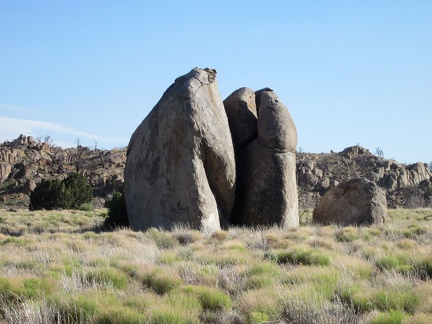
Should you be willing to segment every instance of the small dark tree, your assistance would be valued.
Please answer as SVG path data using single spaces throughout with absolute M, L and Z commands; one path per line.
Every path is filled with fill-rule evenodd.
M 378 146 L 375 150 L 375 155 L 380 158 L 383 159 L 384 157 L 384 151 L 379 147 Z
M 50 210 L 62 208 L 63 209 L 78 209 L 81 205 L 92 201 L 92 190 L 90 186 L 82 175 L 77 173 L 73 173 L 63 180 L 42 180 L 42 182 L 36 186 L 35 190 L 30 194 L 30 204 L 29 209 L 33 210 L 44 209 Z
M 67 197 L 69 204 L 68 208 L 74 209 L 78 209 L 82 204 L 91 202 L 93 197 L 92 189 L 83 175 L 79 173 L 71 173 L 67 178 L 63 180 L 67 191 Z
M 58 208 L 67 208 L 66 196 L 67 196 L 65 185 L 63 182 L 57 179 L 58 180 L 42 180 L 42 182 L 38 184 L 30 196 L 30 203 L 29 210 L 36 210 L 45 209 L 50 210 Z
M 81 144 L 80 138 L 77 138 L 76 141 L 76 150 L 74 154 L 73 155 L 73 161 L 75 165 L 76 174 L 77 173 L 81 171 L 82 171 L 83 166 L 84 162 L 84 148 Z
M 123 187 L 121 187 L 118 191 L 114 192 L 113 196 L 111 200 L 106 201 L 105 205 L 108 209 L 108 214 L 105 220 L 104 224 L 108 227 L 125 226 L 129 226 L 128 218 L 127 216 L 127 212 Z

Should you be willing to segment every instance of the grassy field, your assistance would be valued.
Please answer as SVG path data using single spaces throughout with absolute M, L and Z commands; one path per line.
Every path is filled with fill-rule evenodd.
M 301 213 L 303 226 L 297 229 L 283 231 L 278 228 L 254 229 L 233 228 L 215 233 L 210 237 L 180 226 L 171 232 L 151 229 L 145 232 L 134 232 L 128 229 L 101 231 L 104 210 L 89 212 L 81 211 L 7 212 L 0 209 L 0 322 L 11 323 L 291 323 L 432 323 L 432 209 L 402 210 L 389 210 L 389 216 L 384 228 L 321 226 L 310 226 L 310 212 Z

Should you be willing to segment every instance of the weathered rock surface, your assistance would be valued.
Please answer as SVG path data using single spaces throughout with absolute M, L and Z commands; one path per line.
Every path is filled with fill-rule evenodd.
M 295 227 L 299 225 L 298 208 L 298 200 L 296 178 L 296 157 L 295 150 L 297 142 L 297 135 L 295 126 L 287 109 L 272 90 L 267 88 L 256 92 L 252 99 L 252 90 L 243 88 L 233 93 L 224 103 L 230 123 L 232 134 L 244 134 L 244 124 L 248 125 L 247 130 L 247 136 L 242 136 L 242 141 L 238 140 L 239 136 L 233 136 L 234 141 L 237 145 L 237 173 L 238 177 L 235 208 L 231 220 L 234 224 L 255 226 L 262 225 L 272 225 L 277 224 L 284 227 Z M 255 107 L 257 107 L 258 117 L 255 131 L 253 122 L 255 119 Z M 238 114 L 240 106 L 244 113 Z M 246 120 L 249 122 L 238 122 L 238 120 Z M 255 139 L 251 141 L 255 134 Z
M 195 68 L 187 74 L 177 79 L 167 90 L 157 104 L 133 134 L 128 147 L 127 160 L 125 170 L 125 196 L 130 226 L 137 231 L 150 227 L 158 227 L 169 228 L 176 223 L 187 223 L 193 228 L 212 232 L 220 228 L 220 222 L 226 222 L 232 210 L 235 197 L 235 157 L 227 118 L 217 85 L 215 70 Z
M 313 212 L 313 222 L 323 224 L 337 224 L 342 226 L 357 225 L 383 225 L 386 217 L 387 205 L 385 192 L 373 182 L 366 179 L 353 179 L 339 183 L 336 187 L 329 190 L 321 199 L 318 205 Z

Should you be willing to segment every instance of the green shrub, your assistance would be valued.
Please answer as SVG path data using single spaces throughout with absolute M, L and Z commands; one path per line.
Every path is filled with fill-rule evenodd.
M 379 259 L 375 262 L 376 266 L 381 270 L 395 270 L 401 273 L 408 273 L 412 272 L 413 268 L 409 261 L 408 257 L 405 255 L 388 255 Z
M 176 273 L 168 271 L 164 271 L 160 268 L 146 274 L 142 278 L 142 282 L 144 286 L 154 291 L 159 294 L 164 294 L 170 291 L 175 288 L 179 287 L 182 283 L 181 278 Z
M 93 203 L 91 202 L 86 203 L 82 204 L 79 208 L 79 210 L 84 211 L 93 211 L 94 209 Z
M 270 318 L 269 315 L 263 312 L 259 311 L 254 311 L 250 313 L 248 317 L 248 323 L 258 323 L 269 322 Z
M 36 186 L 35 190 L 30 194 L 30 203 L 29 210 L 39 210 L 44 209 L 48 210 L 59 209 L 79 209 L 81 205 L 90 203 L 93 199 L 91 186 L 87 182 L 83 175 L 78 173 L 72 173 L 65 179 L 61 181 L 59 179 L 53 180 L 44 180 Z
M 129 224 L 123 188 L 118 191 L 114 192 L 113 197 L 105 203 L 105 207 L 108 208 L 108 213 L 106 219 L 105 217 L 104 225 L 109 227 L 124 226 L 129 226 Z
M 432 257 L 430 256 L 426 256 L 421 258 L 417 261 L 413 262 L 413 266 L 416 271 L 420 274 L 420 276 L 423 280 L 427 280 L 431 278 L 432 278 Z
M 14 302 L 16 300 L 20 298 L 15 288 L 11 282 L 9 278 L 0 277 L 0 294 L 1 298 L 4 303 Z
M 159 230 L 155 228 L 151 228 L 147 230 L 147 234 L 153 239 L 158 248 L 163 249 L 170 249 L 179 244 L 175 237 L 171 233 L 163 231 L 159 231 Z
M 80 294 L 76 296 L 71 296 L 67 298 L 64 295 L 56 296 L 52 299 L 52 303 L 56 306 L 60 315 L 65 319 L 66 319 L 66 323 L 90 323 L 94 322 L 94 319 L 98 312 L 98 303 L 95 297 L 91 295 Z
M 245 286 L 247 290 L 252 289 L 257 289 L 267 287 L 271 285 L 275 279 L 275 278 L 267 274 L 258 274 L 256 275 L 252 275 L 247 277 L 245 284 Z
M 118 289 L 122 289 L 126 287 L 128 283 L 128 278 L 126 274 L 115 268 L 108 267 L 106 268 L 98 268 L 88 272 L 86 276 L 87 280 L 92 281 L 105 286 L 106 285 L 111 286 Z
M 370 323 L 373 324 L 384 324 L 393 323 L 395 324 L 402 323 L 403 319 L 406 317 L 406 313 L 396 310 L 392 310 L 389 312 L 380 313 L 372 318 Z
M 136 310 L 120 305 L 113 305 L 97 316 L 95 322 L 98 323 L 108 323 L 128 324 L 137 323 L 135 324 L 143 323 L 147 323 L 145 316 Z
M 346 303 L 352 305 L 357 312 L 363 312 L 370 311 L 374 309 L 382 311 L 405 311 L 410 313 L 414 312 L 415 308 L 419 303 L 419 298 L 414 293 L 395 289 L 372 289 L 365 286 L 361 286 L 356 284 L 342 289 L 340 293 L 341 300 Z
M 66 199 L 66 190 L 65 185 L 62 181 L 58 180 L 47 180 L 43 179 L 36 187 L 30 196 L 30 210 L 37 210 L 44 209 L 51 210 L 61 208 L 66 208 L 68 203 Z
M 73 173 L 63 180 L 63 182 L 65 185 L 67 192 L 69 203 L 68 209 L 79 209 L 83 204 L 88 203 L 92 201 L 93 195 L 92 189 L 83 175 L 79 173 Z
M 218 290 L 214 288 L 203 287 L 199 293 L 199 300 L 203 308 L 208 310 L 215 311 L 223 309 L 227 309 L 231 308 L 231 300 L 229 296 L 223 292 Z
M 187 323 L 182 316 L 175 311 L 176 310 L 166 309 L 160 309 L 154 311 L 149 320 L 148 323 L 153 324 L 180 324 Z
M 339 296 L 342 302 L 346 304 L 351 305 L 357 313 L 366 312 L 373 310 L 373 305 L 371 301 L 367 292 L 367 288 L 359 284 L 355 284 L 348 287 L 343 287 L 339 292 Z
M 341 242 L 351 242 L 357 239 L 359 239 L 359 234 L 357 228 L 351 227 L 344 227 L 337 231 L 335 234 L 336 239 Z
M 331 264 L 331 258 L 322 251 L 305 247 L 300 247 L 285 251 L 271 251 L 266 253 L 265 256 L 267 258 L 283 264 L 287 263 L 303 265 L 317 265 L 326 266 Z
M 419 299 L 415 294 L 411 292 L 392 289 L 379 289 L 371 294 L 371 302 L 376 309 L 383 310 L 394 310 L 405 311 L 409 313 L 413 313 L 415 308 L 419 303 Z

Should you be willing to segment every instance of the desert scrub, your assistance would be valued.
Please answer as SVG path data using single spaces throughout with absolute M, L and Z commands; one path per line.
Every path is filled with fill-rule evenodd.
M 278 263 L 283 264 L 290 263 L 296 265 L 315 265 L 328 266 L 331 262 L 331 258 L 329 252 L 314 248 L 311 248 L 307 246 L 300 246 L 285 250 L 273 250 L 266 253 L 265 256 L 267 259 L 275 261 Z
M 379 270 L 394 270 L 401 273 L 406 274 L 410 274 L 413 270 L 413 266 L 408 255 L 404 254 L 389 254 L 391 255 L 386 255 L 376 260 L 375 264 Z
M 311 323 L 357 323 L 358 319 L 354 310 L 351 306 L 343 304 L 337 299 L 332 303 L 327 300 L 312 290 L 303 290 L 301 291 L 295 290 L 291 292 L 282 293 L 279 301 L 281 312 L 280 318 L 283 322 L 292 323 L 308 324 Z
M 203 238 L 203 234 L 199 231 L 190 229 L 189 226 L 179 224 L 179 225 L 174 226 L 172 230 L 173 237 L 177 239 L 178 242 L 182 245 L 187 245 L 191 243 L 196 242 L 202 239 Z
M 213 264 L 201 264 L 191 261 L 187 261 L 189 262 L 182 263 L 179 270 L 179 273 L 184 283 L 187 284 L 201 285 L 206 286 L 213 287 L 217 286 L 218 280 L 217 276 L 220 270 L 220 268 Z
M 155 243 L 160 249 L 170 249 L 176 246 L 178 243 L 174 236 L 170 232 L 159 230 L 155 228 L 149 228 L 146 233 Z
M 218 241 L 222 241 L 228 239 L 229 237 L 230 236 L 228 231 L 220 230 L 218 230 L 211 235 L 211 239 Z
M 126 274 L 115 268 L 109 267 L 100 267 L 102 268 L 91 269 L 86 275 L 86 279 L 91 282 L 95 282 L 103 287 L 113 287 L 119 289 L 125 289 L 128 283 L 128 278 Z
M 37 322 L 37 318 L 43 318 L 44 323 L 62 322 L 89 323 L 156 323 L 167 322 L 190 323 L 222 322 L 255 323 L 265 321 L 309 323 L 314 322 L 339 323 L 366 323 L 400 319 L 396 314 L 403 314 L 402 323 L 429 323 L 432 316 L 432 235 L 432 209 L 415 211 L 389 210 L 389 215 L 384 228 L 353 227 L 346 232 L 334 225 L 306 227 L 288 231 L 277 227 L 253 229 L 234 227 L 225 230 L 220 240 L 183 227 L 174 228 L 172 232 L 152 229 L 144 233 L 118 228 L 105 232 L 100 226 L 104 211 L 29 211 L 9 212 L 0 209 L 0 322 L 24 323 Z M 337 239 L 336 233 L 341 237 L 349 237 L 350 230 L 359 237 L 353 240 Z M 404 215 L 400 217 L 392 217 L 393 211 Z
M 372 278 L 375 269 L 374 265 L 367 261 L 363 259 L 359 258 L 355 256 L 341 255 L 337 255 L 332 263 L 335 267 L 341 274 L 349 276 L 350 278 L 359 279 L 366 279 L 368 280 Z
M 276 282 L 280 280 L 281 271 L 278 266 L 273 263 L 269 262 L 260 262 L 254 264 L 247 269 L 244 274 L 245 280 L 245 287 L 247 290 L 252 289 L 258 289 L 266 287 L 270 287 Z
M 176 296 L 180 294 L 196 297 L 204 310 L 214 311 L 227 310 L 232 307 L 232 302 L 230 296 L 222 291 L 218 289 L 210 287 L 202 286 L 189 285 L 185 285 L 173 291 L 170 295 Z
M 359 230 L 361 237 L 366 241 L 370 241 L 376 239 L 382 234 L 382 230 L 380 228 L 368 227 L 361 227 Z
M 0 233 L 6 234 L 10 235 L 11 231 L 20 235 L 27 233 L 34 233 L 38 234 L 45 233 L 55 233 L 60 232 L 67 233 L 71 233 L 75 231 L 83 231 L 93 229 L 98 229 L 102 226 L 104 218 L 105 210 L 95 210 L 90 213 L 83 211 L 76 211 L 65 210 L 61 211 L 33 211 L 35 212 L 25 211 L 16 213 L 12 212 L 2 212 L 2 217 L 3 221 L 0 225 Z
M 304 268 L 300 267 L 295 268 L 288 271 L 283 275 L 283 283 L 291 285 L 297 285 L 305 283 L 324 283 L 327 285 L 334 286 L 339 278 L 339 272 L 335 269 L 331 267 L 313 266 L 309 266 L 306 272 Z
M 357 312 L 365 312 L 374 310 L 385 311 L 404 311 L 412 314 L 420 302 L 418 297 L 411 291 L 402 289 L 388 288 L 379 288 L 377 289 L 372 287 L 367 284 L 355 284 L 349 287 L 341 288 L 338 293 L 342 301 L 350 305 L 352 305 Z
M 313 228 L 309 227 L 300 227 L 296 228 L 290 228 L 286 234 L 285 234 L 284 238 L 295 242 L 303 242 L 310 238 L 313 238 L 315 235 Z
M 335 232 L 335 234 L 334 234 L 336 238 L 339 242 L 352 242 L 355 240 L 359 239 L 359 233 L 357 228 L 349 226 L 350 227 L 346 227 L 342 228 Z
M 402 323 L 403 321 L 407 316 L 405 312 L 397 310 L 391 310 L 388 312 L 381 312 L 376 315 L 373 316 L 370 322 L 372 324 L 378 324 L 397 323 Z
M 278 318 L 280 310 L 278 305 L 279 301 L 279 297 L 278 293 L 272 285 L 271 287 L 264 287 L 259 289 L 249 290 L 242 294 L 237 300 L 235 306 L 246 320 L 249 323 L 260 323 L 260 321 L 270 321 L 275 320 Z
M 226 250 L 222 249 L 213 249 L 207 248 L 207 249 L 200 251 L 195 252 L 193 259 L 200 264 L 205 265 L 216 265 L 220 267 L 230 266 L 249 263 L 251 255 L 235 249 L 230 249 Z
M 159 294 L 164 294 L 170 291 L 175 288 L 179 287 L 183 282 L 179 274 L 175 272 L 171 269 L 163 267 L 156 267 L 152 269 L 145 269 L 144 273 L 140 274 L 142 284 L 147 288 L 150 289 Z
M 332 267 L 310 266 L 306 272 L 302 266 L 291 270 L 282 275 L 281 282 L 288 291 L 295 291 L 299 294 L 307 294 L 305 295 L 315 294 L 321 298 L 328 299 L 332 298 L 340 276 L 338 271 Z

